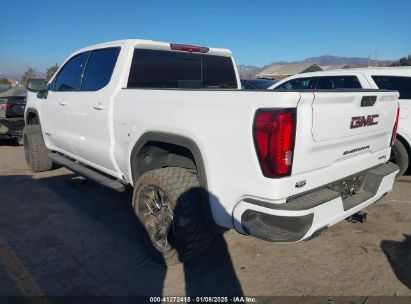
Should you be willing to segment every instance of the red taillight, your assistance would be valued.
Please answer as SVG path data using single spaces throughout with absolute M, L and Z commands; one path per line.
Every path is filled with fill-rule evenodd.
M 295 109 L 280 109 L 278 110 L 259 110 L 256 114 L 254 124 L 254 140 L 261 168 L 265 177 L 281 177 L 290 175 L 292 167 L 296 125 L 296 113 Z
M 210 50 L 209 49 L 208 47 L 195 46 L 191 45 L 175 44 L 171 43 L 170 46 L 171 50 L 182 51 L 189 52 L 206 53 Z
M 3 111 L 8 109 L 12 107 L 12 104 L 7 101 L 5 103 L 1 103 L 0 106 L 0 110 L 4 110 Z
M 391 142 L 391 146 L 393 146 L 396 139 L 397 134 L 398 122 L 399 122 L 400 108 L 398 104 L 397 109 L 397 113 L 395 122 L 392 135 Z

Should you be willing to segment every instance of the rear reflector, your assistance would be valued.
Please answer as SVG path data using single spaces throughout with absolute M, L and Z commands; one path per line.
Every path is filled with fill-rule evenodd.
M 267 110 L 265 109 L 256 111 L 254 126 L 254 140 L 261 168 L 264 176 L 269 177 L 282 177 L 291 175 L 295 137 L 296 123 L 296 111 L 294 107 L 289 109 Z
M 170 46 L 171 50 L 181 51 L 188 52 L 205 53 L 209 52 L 209 48 L 207 47 L 195 46 L 191 45 L 175 44 L 171 43 Z
M 400 108 L 398 104 L 397 109 L 397 113 L 395 122 L 392 135 L 391 142 L 391 146 L 393 146 L 396 139 L 397 133 L 398 124 L 400 112 Z
M 11 108 L 12 104 L 7 101 L 7 99 L 1 99 L 0 102 L 0 110 L 4 111 L 10 108 Z

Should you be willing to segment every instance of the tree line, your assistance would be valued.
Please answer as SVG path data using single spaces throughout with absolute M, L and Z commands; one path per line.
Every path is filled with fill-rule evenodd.
M 409 55 L 407 56 L 402 58 L 397 61 L 394 62 L 389 65 L 392 66 L 411 66 L 411 55 Z
M 34 68 L 29 67 L 24 73 L 20 80 L 20 84 L 25 87 L 27 84 L 28 79 L 37 77 L 37 74 Z M 46 81 L 49 81 L 57 71 L 59 67 L 56 63 L 54 66 L 47 68 L 45 77 Z

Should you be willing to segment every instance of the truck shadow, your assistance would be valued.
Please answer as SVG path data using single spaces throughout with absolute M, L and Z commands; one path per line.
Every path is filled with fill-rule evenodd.
M 404 235 L 405 239 L 404 241 L 400 242 L 399 241 L 385 240 L 381 242 L 381 248 L 386 256 L 396 276 L 400 282 L 404 284 L 407 288 L 411 289 L 411 235 Z
M 21 295 L 28 288 L 19 285 L 26 280 L 33 280 L 45 295 L 55 296 L 70 295 L 109 295 L 120 296 L 149 295 L 163 295 L 165 277 L 168 272 L 171 278 L 178 281 L 167 285 L 167 293 L 173 295 L 181 295 L 185 281 L 185 295 L 242 295 L 241 286 L 235 272 L 223 235 L 216 237 L 208 250 L 201 256 L 183 266 L 184 278 L 177 274 L 181 266 L 167 267 L 157 261 L 152 260 L 145 249 L 142 239 L 146 237 L 131 206 L 132 193 L 130 189 L 123 193 L 117 193 L 87 181 L 73 174 L 66 174 L 47 177 L 24 175 L 0 176 L 0 241 L 0 248 L 6 244 L 13 252 L 10 257 L 0 258 L 0 281 L 5 283 L 0 285 L 0 295 Z M 16 280 L 16 275 L 8 273 L 8 269 L 14 269 L 16 265 L 24 265 L 27 275 L 22 279 Z

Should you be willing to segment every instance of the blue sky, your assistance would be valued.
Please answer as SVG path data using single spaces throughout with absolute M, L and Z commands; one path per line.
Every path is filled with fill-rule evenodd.
M 260 66 L 276 61 L 292 61 L 325 54 L 331 55 L 367 57 L 377 51 L 378 59 L 397 59 L 411 53 L 411 0 L 371 1 L 365 0 L 271 1 L 260 0 L 236 1 L 221 0 L 217 1 L 154 0 L 150 1 L 86 1 L 71 0 L 55 1 L 28 1 L 6 1 L 0 6 L 2 12 L 0 32 L 1 36 L 0 51 L 0 73 L 19 73 L 31 66 L 41 71 L 56 63 L 60 64 L 72 51 L 88 45 L 106 41 L 127 38 L 139 38 L 228 48 L 233 51 L 237 63 Z

